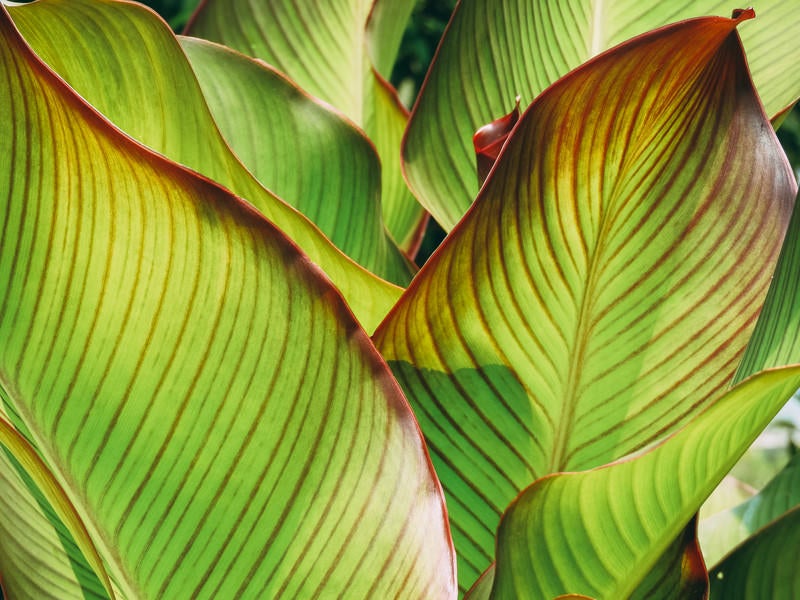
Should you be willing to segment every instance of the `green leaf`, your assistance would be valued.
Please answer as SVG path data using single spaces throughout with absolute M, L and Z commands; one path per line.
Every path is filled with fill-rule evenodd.
M 706 599 L 709 585 L 708 576 L 696 538 L 696 519 L 692 520 L 669 546 L 656 562 L 653 569 L 647 573 L 636 589 L 628 597 L 634 599 L 642 598 L 647 600 L 670 599 L 688 600 L 693 599 Z M 494 562 L 481 576 L 465 596 L 465 600 L 489 600 L 492 596 L 496 566 Z M 565 600 L 569 598 L 584 599 L 591 597 L 580 594 L 562 594 L 555 598 Z
M 193 72 L 174 35 L 152 12 L 134 3 L 43 0 L 28 5 L 9 8 L 15 24 L 42 59 L 96 108 L 129 135 L 168 157 L 197 171 L 225 186 L 254 205 L 286 233 L 319 265 L 341 290 L 365 328 L 373 329 L 399 296 L 399 290 L 361 270 L 333 247 L 314 225 L 261 186 L 233 155 L 220 134 L 206 104 Z M 400 256 L 358 247 L 359 236 L 354 236 L 349 250 L 370 269 L 405 284 L 412 273 Z
M 380 163 L 373 146 L 360 130 L 327 105 L 309 96 L 278 72 L 239 53 L 207 41 L 183 37 L 180 42 L 189 59 L 217 124 L 236 154 L 264 186 L 284 198 L 309 218 L 337 245 L 363 264 L 384 264 L 389 270 L 383 272 L 397 282 L 407 283 L 412 267 L 387 235 L 382 219 L 380 203 Z
M 800 204 L 796 202 L 789 226 L 769 291 L 751 339 L 736 374 L 736 381 L 740 380 L 762 369 L 800 362 L 800 303 L 796 302 L 800 294 Z
M 571 0 L 555 3 L 544 0 L 511 0 L 501 4 L 472 0 L 463 0 L 456 8 L 411 117 L 403 151 L 406 176 L 417 198 L 448 232 L 468 209 L 478 190 L 471 138 L 477 129 L 507 113 L 516 96 L 521 95 L 523 107 L 563 75 L 595 55 L 638 34 L 686 18 L 710 15 L 728 16 L 737 5 L 711 0 L 686 0 L 632 3 L 626 0 Z M 774 117 L 800 97 L 800 42 L 797 5 L 783 0 L 765 0 L 756 4 L 757 19 L 741 29 L 751 71 L 768 114 Z
M 389 80 L 400 48 L 403 36 L 416 3 L 412 1 L 394 0 L 374 0 L 367 21 L 365 34 L 367 47 L 373 65 L 384 80 Z
M 63 600 L 70 598 L 93 598 L 102 599 L 112 597 L 111 585 L 100 558 L 81 521 L 65 494 L 34 450 L 7 420 L 0 405 L 0 515 L 0 570 L 4 590 L 11 598 L 33 598 Z M 88 562 L 84 555 L 92 557 Z
M 425 266 L 374 336 L 415 409 L 446 492 L 463 589 L 492 561 L 497 520 L 509 502 L 532 481 L 549 473 L 599 466 L 656 441 L 685 422 L 725 391 L 747 340 L 768 285 L 797 188 L 793 176 L 750 83 L 733 19 L 711 18 L 685 22 L 633 40 L 581 67 L 540 96 L 521 118 L 472 209 Z
M 716 565 L 724 555 L 755 532 L 800 504 L 800 454 L 796 454 L 787 466 L 756 495 L 733 508 L 716 514 L 702 521 L 700 527 L 700 538 L 706 560 L 711 565 Z
M 705 498 L 800 384 L 800 366 L 760 373 L 739 385 L 679 432 L 657 447 L 636 458 L 581 473 L 566 473 L 540 479 L 516 499 L 505 513 L 498 530 L 498 554 L 492 598 L 549 597 L 562 593 L 577 593 L 606 598 L 626 598 L 643 579 L 691 518 Z
M 712 600 L 724 600 L 769 598 L 773 600 L 792 600 L 800 596 L 800 571 L 797 567 L 797 541 L 800 537 L 800 505 L 750 538 L 710 572 Z
M 0 112 L 0 341 L 0 390 L 80 516 L 122 596 L 131 598 L 328 596 L 365 597 L 452 597 L 455 588 L 453 559 L 442 496 L 415 419 L 387 367 L 330 282 L 281 232 L 251 207 L 212 182 L 144 148 L 114 128 L 31 54 L 3 8 L 0 12 L 0 85 L 7 108 Z
M 399 145 L 407 120 L 407 113 L 397 98 L 395 92 L 374 69 L 370 59 L 378 60 L 377 68 L 384 70 L 396 51 L 397 38 L 413 7 L 413 3 L 383 0 L 376 5 L 374 16 L 370 20 L 371 2 L 360 0 L 279 0 L 267 3 L 256 3 L 245 0 L 207 0 L 201 4 L 187 29 L 188 34 L 220 43 L 267 62 L 296 82 L 300 87 L 337 108 L 364 130 L 374 142 L 382 163 L 382 204 L 385 223 L 394 238 L 405 250 L 411 246 L 423 211 L 408 190 L 402 176 Z

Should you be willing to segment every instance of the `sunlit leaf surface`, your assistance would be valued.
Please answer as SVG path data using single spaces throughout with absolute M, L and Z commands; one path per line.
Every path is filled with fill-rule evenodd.
M 683 19 L 710 15 L 730 17 L 734 9 L 748 6 L 719 0 L 674 0 L 659 2 L 644 2 L 628 0 L 511 0 L 503 2 L 464 0 L 457 7 L 411 117 L 403 154 L 406 174 L 417 197 L 447 231 L 451 229 L 469 207 L 478 190 L 471 138 L 478 128 L 507 113 L 516 96 L 521 95 L 523 108 L 556 80 L 591 57 L 634 36 Z M 765 0 L 753 4 L 758 18 L 740 29 L 755 82 L 769 116 L 775 116 L 800 97 L 800 38 L 797 34 L 798 5 L 782 0 Z
M 407 120 L 407 113 L 384 78 L 396 54 L 400 36 L 414 3 L 379 0 L 373 10 L 371 2 L 363 0 L 275 0 L 257 3 L 246 0 L 204 0 L 187 28 L 188 34 L 224 44 L 245 54 L 268 62 L 296 82 L 301 88 L 333 105 L 360 126 L 374 142 L 381 160 L 382 204 L 385 223 L 397 242 L 405 249 L 410 248 L 423 211 L 407 188 L 400 171 L 400 142 Z M 383 75 L 374 70 L 372 60 Z
M 540 96 L 522 117 L 470 212 L 420 273 L 374 337 L 413 404 L 445 488 L 458 555 L 460 585 L 467 588 L 492 560 L 498 516 L 523 487 L 547 473 L 600 466 L 661 438 L 718 397 L 729 384 L 763 299 L 798 187 L 750 83 L 732 19 L 711 18 L 686 22 L 634 40 L 582 67 Z
M 0 388 L 8 413 L 26 432 L 86 526 L 116 586 L 127 598 L 312 597 L 450 597 L 454 591 L 454 566 L 441 493 L 415 420 L 390 372 L 329 281 L 273 224 L 221 187 L 145 149 L 115 129 L 31 54 L 3 8 L 0 12 L 0 88 L 6 101 L 0 120 Z
M 579 593 L 602 598 L 625 598 L 644 578 L 714 487 L 800 384 L 800 368 L 793 367 L 760 374 L 742 383 L 666 442 L 637 458 L 581 473 L 559 474 L 539 480 L 517 498 L 504 515 L 498 533 L 498 557 L 491 598 L 552 597 L 560 593 Z
M 10 8 L 11 14 L 27 41 L 54 70 L 116 125 L 139 141 L 172 159 L 198 171 L 247 199 L 294 240 L 326 273 L 340 289 L 365 327 L 372 330 L 400 294 L 398 289 L 360 269 L 333 247 L 314 225 L 263 187 L 239 162 L 226 145 L 206 105 L 198 82 L 174 35 L 152 12 L 132 3 L 83 0 L 43 0 L 32 4 Z M 406 284 L 412 274 L 406 261 L 383 240 L 377 237 L 383 231 L 379 223 L 373 222 L 373 236 L 351 236 L 343 248 L 370 269 L 401 284 Z M 323 194 L 316 202 L 327 199 Z
M 393 276 L 399 283 L 407 283 L 411 269 L 406 265 L 400 251 L 387 236 L 382 219 L 380 204 L 380 162 L 372 144 L 352 123 L 327 105 L 309 96 L 276 71 L 241 54 L 205 40 L 181 37 L 181 46 L 189 57 L 215 121 L 237 155 L 248 168 L 268 189 L 287 199 L 314 222 L 340 248 L 347 249 L 365 265 L 385 265 L 383 274 Z

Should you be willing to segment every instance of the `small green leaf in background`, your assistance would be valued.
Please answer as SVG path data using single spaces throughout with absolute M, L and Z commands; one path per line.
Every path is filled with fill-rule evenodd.
M 403 249 L 412 249 L 423 211 L 406 187 L 400 168 L 400 142 L 408 116 L 386 79 L 388 65 L 394 62 L 401 33 L 413 8 L 413 2 L 344 0 L 321 2 L 317 0 L 282 0 L 266 3 L 254 3 L 247 0 L 207 0 L 200 7 L 187 28 L 187 34 L 223 44 L 250 56 L 264 60 L 292 79 L 303 89 L 337 108 L 363 129 L 375 145 L 381 159 L 382 203 L 385 223 L 394 238 Z M 372 62 L 383 71 L 378 75 Z
M 411 117 L 403 151 L 406 175 L 417 198 L 446 230 L 451 230 L 472 203 L 478 190 L 471 139 L 478 128 L 507 113 L 515 97 L 521 95 L 523 108 L 548 86 L 591 57 L 634 36 L 681 19 L 711 15 L 730 16 L 733 9 L 742 7 L 718 0 L 671 0 L 667 2 L 630 2 L 626 0 L 565 0 L 560 2 L 521 0 L 501 2 L 462 1 L 457 7 Z M 775 117 L 800 97 L 800 40 L 795 27 L 798 5 L 784 0 L 764 0 L 756 4 L 757 19 L 742 30 L 749 66 L 769 117 Z
M 84 524 L 116 588 L 127 598 L 333 596 L 364 598 L 408 596 L 448 598 L 455 595 L 455 569 L 442 494 L 416 422 L 388 368 L 331 283 L 295 245 L 257 211 L 215 183 L 141 146 L 112 126 L 33 54 L 0 6 L 0 88 L 6 91 L 6 110 L 0 112 L 0 212 L 4 216 L 0 260 L 0 393 L 17 428 L 26 432 Z
M 717 600 L 748 600 L 753 599 L 794 600 L 800 596 L 800 570 L 797 563 L 797 544 L 800 539 L 800 505 L 756 533 L 729 555 L 710 572 L 712 599 Z
M 800 454 L 796 454 L 787 466 L 757 494 L 733 508 L 716 514 L 701 522 L 700 535 L 704 555 L 710 567 L 716 565 L 722 557 L 749 536 L 794 508 L 800 506 Z
M 663 438 L 716 400 L 729 385 L 765 294 L 798 187 L 751 85 L 732 19 L 708 18 L 684 22 L 635 39 L 582 66 L 537 98 L 521 118 L 472 209 L 421 271 L 374 337 L 409 398 L 422 427 L 446 494 L 459 563 L 459 585 L 466 590 L 492 560 L 497 522 L 510 501 L 531 482 L 552 472 L 586 469 L 607 463 Z
M 335 249 L 313 224 L 266 189 L 250 174 L 232 153 L 217 129 L 190 65 L 175 37 L 152 12 L 132 3 L 79 0 L 41 0 L 32 4 L 9 8 L 16 25 L 43 60 L 117 126 L 139 141 L 170 158 L 211 178 L 250 202 L 285 232 L 320 266 L 339 288 L 364 326 L 372 331 L 399 295 L 399 289 L 369 274 Z M 358 235 L 350 238 L 346 250 L 372 271 L 404 284 L 411 278 L 412 270 L 398 252 L 372 252 L 372 244 L 362 247 L 362 237 Z M 374 234 L 380 235 L 383 229 L 375 222 Z M 317 202 L 326 201 L 324 194 Z

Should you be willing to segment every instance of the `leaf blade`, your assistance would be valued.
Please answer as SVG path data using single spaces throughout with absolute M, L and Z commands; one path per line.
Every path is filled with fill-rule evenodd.
M 705 498 L 800 384 L 800 368 L 789 368 L 763 372 L 739 385 L 682 430 L 657 447 L 636 458 L 581 473 L 559 474 L 539 480 L 524 492 L 506 512 L 498 532 L 498 557 L 492 598 L 513 597 L 514 590 L 536 591 L 541 595 L 563 593 L 581 593 L 603 597 L 623 597 L 630 593 L 680 531 Z M 684 469 L 681 464 L 686 455 L 695 458 L 692 471 Z M 537 560 L 535 576 L 524 570 L 535 555 Z M 543 547 L 549 551 L 534 553 L 534 549 Z M 615 493 L 620 489 L 630 489 L 628 494 Z
M 374 276 L 337 250 L 311 222 L 263 187 L 235 158 L 219 133 L 186 58 L 172 33 L 153 13 L 133 3 L 47 0 L 29 5 L 10 7 L 9 11 L 26 38 L 52 67 L 116 125 L 138 140 L 176 161 L 195 169 L 225 186 L 250 202 L 298 243 L 315 262 L 320 265 L 343 292 L 365 326 L 372 330 L 398 297 L 400 289 Z M 393 275 L 405 283 L 412 271 L 406 267 L 404 275 L 398 272 L 399 262 L 378 253 L 366 260 L 372 269 Z M 86 35 L 86 23 L 92 23 L 101 36 Z M 97 76 L 98 71 L 113 79 L 113 84 Z M 383 264 L 369 262 L 383 258 L 391 259 Z M 68 39 L 58 37 L 53 31 L 61 31 Z
M 473 1 L 462 1 L 454 12 L 411 117 L 403 148 L 404 167 L 411 189 L 423 205 L 444 228 L 449 232 L 470 206 L 477 192 L 470 139 L 477 129 L 505 114 L 518 94 L 524 107 L 562 76 L 599 53 L 642 33 L 680 20 L 710 15 L 730 16 L 732 6 L 713 0 L 688 0 L 666 3 L 633 3 L 622 0 L 579 0 L 557 3 L 518 1 L 499 6 Z M 774 117 L 800 97 L 795 57 L 800 50 L 800 41 L 794 33 L 798 17 L 794 8 L 779 0 L 768 0 L 757 5 L 758 17 L 742 29 L 749 65 L 770 117 Z
M 655 441 L 720 395 L 728 384 L 769 282 L 762 268 L 776 259 L 797 186 L 749 82 L 733 20 L 708 18 L 685 22 L 633 40 L 581 67 L 538 98 L 523 115 L 471 210 L 420 273 L 374 336 L 415 409 L 445 487 L 464 589 L 491 563 L 497 517 L 528 483 L 551 472 L 597 467 Z M 735 158 L 729 149 L 755 148 Z M 681 54 L 691 37 L 692 51 Z
M 286 237 L 254 209 L 214 183 L 151 152 L 120 133 L 39 62 L 19 36 L 3 7 L 0 13 L 0 84 L 8 93 L 10 109 L 0 115 L 0 152 L 9 158 L 0 169 L 3 236 L 0 242 L 0 380 L 11 404 L 86 525 L 115 582 L 128 597 L 212 596 L 220 590 L 256 595 L 334 593 L 393 595 L 400 589 L 419 595 L 452 596 L 454 572 L 442 497 L 413 416 L 387 368 L 329 280 Z

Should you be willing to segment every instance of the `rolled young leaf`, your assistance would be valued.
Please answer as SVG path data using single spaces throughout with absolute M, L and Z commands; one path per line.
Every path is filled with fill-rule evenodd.
M 0 6 L 0 85 L 6 102 L 0 124 L 0 393 L 77 511 L 121 595 L 128 598 L 330 596 L 362 598 L 408 596 L 448 598 L 454 594 L 454 567 L 442 496 L 414 417 L 387 367 L 330 282 L 273 224 L 220 186 L 144 148 L 112 126 L 32 54 Z
M 579 68 L 539 97 L 522 116 L 473 207 L 417 277 L 375 334 L 376 343 L 393 368 L 419 419 L 445 490 L 459 559 L 460 586 L 467 588 L 492 560 L 498 517 L 520 490 L 539 477 L 558 471 L 590 468 L 607 463 L 655 441 L 686 422 L 727 388 L 764 296 L 797 189 L 792 172 L 753 90 L 735 29 L 738 19 L 700 18 L 655 31 L 620 46 Z
M 508 114 L 480 128 L 473 137 L 473 143 L 476 155 L 479 184 L 482 185 L 499 155 L 504 145 L 511 133 L 519 118 L 519 97 L 517 97 L 514 109 Z
M 139 141 L 172 159 L 200 172 L 245 198 L 288 234 L 331 278 L 344 294 L 365 327 L 372 330 L 398 297 L 400 290 L 359 268 L 334 248 L 315 226 L 256 181 L 231 152 L 219 132 L 186 57 L 169 28 L 148 9 L 134 3 L 84 0 L 44 0 L 29 5 L 9 7 L 15 23 L 45 62 L 116 125 Z M 397 251 L 391 251 L 379 222 L 375 222 L 372 243 L 364 243 L 359 235 L 350 236 L 345 249 L 369 268 L 404 285 L 410 280 L 412 271 Z M 318 202 L 327 199 L 324 192 Z
M 480 127 L 508 111 L 509 99 L 521 95 L 523 108 L 555 81 L 592 57 L 636 35 L 687 18 L 716 15 L 728 17 L 737 4 L 712 0 L 672 0 L 668 2 L 631 2 L 627 0 L 509 0 L 502 3 L 473 0 L 462 0 L 456 7 L 410 118 L 403 149 L 404 169 L 413 192 L 435 219 L 449 232 L 471 204 L 477 192 L 471 136 Z M 754 5 L 759 17 L 742 30 L 749 63 L 760 96 L 771 118 L 780 114 L 800 97 L 800 38 L 797 34 L 800 15 L 795 4 L 781 0 L 764 0 Z

